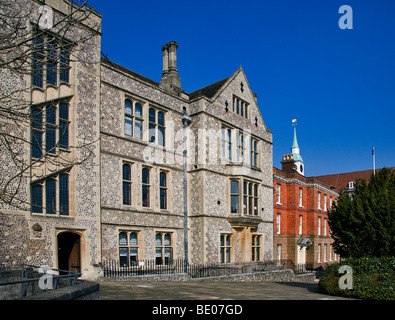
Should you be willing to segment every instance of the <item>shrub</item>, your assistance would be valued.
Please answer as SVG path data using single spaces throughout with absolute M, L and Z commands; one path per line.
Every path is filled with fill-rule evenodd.
M 326 269 L 320 279 L 319 286 L 319 292 L 326 294 L 363 299 L 378 300 L 395 300 L 395 257 L 385 257 L 381 258 L 371 257 L 363 257 L 365 258 L 353 259 L 351 258 L 342 260 L 340 264 L 335 264 Z M 340 289 L 339 284 L 339 280 L 342 274 L 339 274 L 339 269 L 343 264 L 352 267 L 353 277 L 353 289 Z
M 369 182 L 359 179 L 355 183 L 355 188 L 351 198 L 349 192 L 344 190 L 340 192 L 340 194 L 336 202 L 328 213 L 328 221 L 332 237 L 334 241 L 333 245 L 336 252 L 345 258 L 361 258 L 366 256 L 385 257 L 395 256 L 395 170 L 385 168 L 372 175 Z

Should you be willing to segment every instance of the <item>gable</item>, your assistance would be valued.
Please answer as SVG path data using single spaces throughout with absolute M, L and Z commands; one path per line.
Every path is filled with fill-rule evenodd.
M 259 136 L 270 142 L 272 141 L 272 132 L 267 128 L 257 102 L 257 95 L 252 91 L 242 67 L 239 67 L 233 75 L 227 78 L 194 92 L 194 97 L 198 97 L 198 94 L 203 95 L 211 101 L 211 106 L 207 106 L 207 112 L 211 111 L 219 113 L 217 116 L 235 126 L 250 130 L 252 134 Z

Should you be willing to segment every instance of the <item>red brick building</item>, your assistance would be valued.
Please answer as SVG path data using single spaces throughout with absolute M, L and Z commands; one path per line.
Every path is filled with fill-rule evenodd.
M 295 127 L 292 153 L 283 156 L 282 169 L 273 168 L 274 188 L 274 250 L 276 261 L 291 260 L 295 265 L 313 267 L 330 264 L 339 259 L 332 246 L 333 240 L 330 235 L 327 212 L 338 195 L 335 188 L 317 177 L 304 177 L 304 163 L 299 150 Z
M 319 178 L 338 190 L 342 189 L 347 191 L 351 193 L 354 189 L 355 182 L 359 179 L 367 180 L 365 181 L 369 182 L 374 170 L 365 170 L 363 171 L 359 171 L 343 173 L 339 173 L 335 174 L 318 176 L 317 178 Z M 376 169 L 376 173 L 380 171 L 382 169 Z M 395 170 L 395 167 L 390 167 L 391 170 Z

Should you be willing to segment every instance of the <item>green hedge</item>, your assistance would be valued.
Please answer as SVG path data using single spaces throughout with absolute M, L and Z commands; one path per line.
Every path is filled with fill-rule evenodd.
M 340 264 L 335 264 L 326 269 L 322 275 L 319 282 L 319 289 L 320 293 L 332 295 L 363 299 L 378 300 L 395 300 L 395 257 L 376 258 L 374 257 L 364 257 L 366 258 L 352 259 L 343 259 Z M 339 269 L 343 264 L 352 267 L 353 283 L 353 289 L 340 289 L 339 284 L 339 279 L 344 274 L 339 274 Z

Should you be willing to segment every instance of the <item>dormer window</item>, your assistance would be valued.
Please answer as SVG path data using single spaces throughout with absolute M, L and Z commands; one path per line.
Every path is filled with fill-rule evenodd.
M 348 183 L 348 188 L 349 190 L 353 190 L 355 187 L 355 183 L 356 182 L 352 181 Z

